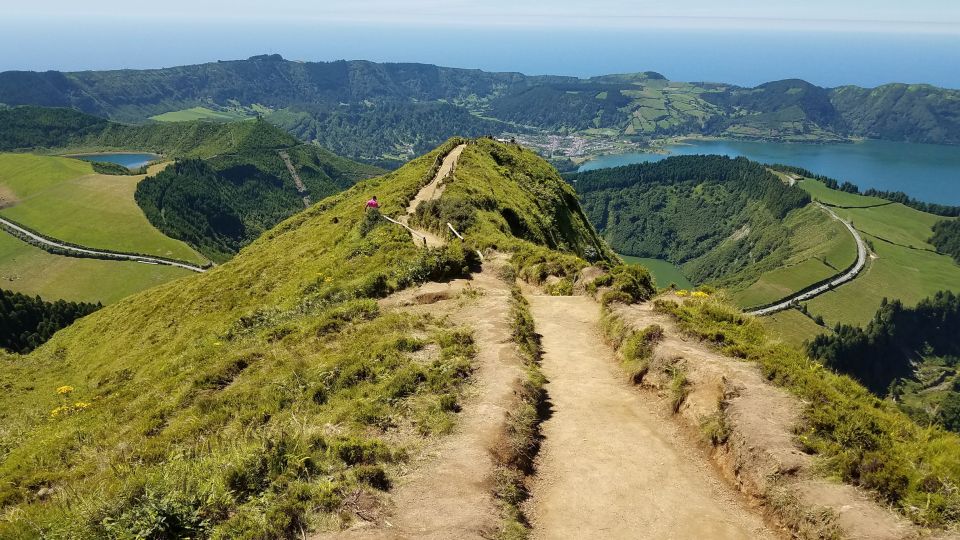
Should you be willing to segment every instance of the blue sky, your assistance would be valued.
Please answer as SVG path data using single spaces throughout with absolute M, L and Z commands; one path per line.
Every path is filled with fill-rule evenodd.
M 265 21 L 288 20 L 319 20 L 371 24 L 383 23 L 433 25 L 556 27 L 590 25 L 596 27 L 667 27 L 713 29 L 749 28 L 792 28 L 796 29 L 960 33 L 960 3 L 956 0 L 921 0 L 910 2 L 899 0 L 697 0 L 675 1 L 625 0 L 427 0 L 409 1 L 387 0 L 167 0 L 161 2 L 142 0 L 47 0 L 42 2 L 12 2 L 4 8 L 4 16 L 11 18 L 69 17 L 73 19 L 110 17 L 143 18 L 239 19 Z
M 357 59 L 390 62 L 416 62 L 498 71 L 582 76 L 654 70 L 674 80 L 727 82 L 748 86 L 785 78 L 802 78 L 823 86 L 850 84 L 873 86 L 890 82 L 928 83 L 960 89 L 960 0 L 671 0 L 423 0 L 415 2 L 392 0 L 102 0 L 10 0 L 0 12 L 0 71 L 154 68 L 242 58 L 265 53 L 279 53 L 288 59 L 314 61 Z

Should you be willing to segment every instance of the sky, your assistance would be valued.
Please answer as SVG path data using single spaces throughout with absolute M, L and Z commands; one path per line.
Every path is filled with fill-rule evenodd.
M 0 70 L 63 70 L 153 68 L 239 58 L 274 52 L 290 59 L 314 61 L 345 59 L 416 62 L 499 71 L 583 76 L 653 70 L 675 80 L 728 82 L 750 86 L 771 80 L 799 77 L 824 86 L 851 84 L 873 86 L 889 82 L 920 82 L 960 89 L 960 0 L 675 0 L 670 2 L 642 0 L 267 0 L 84 0 L 5 1 L 0 18 Z
M 812 29 L 869 29 L 884 31 L 960 32 L 960 3 L 955 0 L 919 0 L 911 2 L 899 0 L 707 0 L 654 1 L 646 0 L 440 0 L 269 0 L 169 0 L 159 3 L 154 0 L 46 0 L 35 2 L 14 2 L 4 7 L 4 16 L 12 18 L 95 18 L 123 16 L 127 18 L 186 17 L 197 19 L 235 19 L 269 21 L 303 21 L 308 19 L 357 23 L 379 23 L 437 25 L 550 27 L 590 25 L 604 27 L 670 26 L 688 28 L 769 28 L 771 24 Z

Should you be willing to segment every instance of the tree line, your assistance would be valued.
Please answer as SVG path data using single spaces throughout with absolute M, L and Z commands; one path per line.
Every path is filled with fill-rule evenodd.
M 53 302 L 44 301 L 39 296 L 33 297 L 0 288 L 0 347 L 15 353 L 27 353 L 40 346 L 52 337 L 55 332 L 71 324 L 76 320 L 101 308 L 101 304 L 70 302 L 60 300 Z

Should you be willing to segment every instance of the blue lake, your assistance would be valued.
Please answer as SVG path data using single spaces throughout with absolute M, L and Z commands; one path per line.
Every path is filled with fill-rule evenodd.
M 580 171 L 662 160 L 670 155 L 719 154 L 734 157 L 742 156 L 765 163 L 781 163 L 806 168 L 813 172 L 856 184 L 863 190 L 869 188 L 890 191 L 902 191 L 922 201 L 956 205 L 960 205 L 960 146 L 902 143 L 882 141 L 866 141 L 850 144 L 803 144 L 717 140 L 690 140 L 680 144 L 670 145 L 665 148 L 670 154 L 643 153 L 603 156 L 587 162 L 581 167 Z
M 151 153 L 103 153 L 101 154 L 75 155 L 71 157 L 88 161 L 114 163 L 132 169 L 137 169 L 161 157 Z

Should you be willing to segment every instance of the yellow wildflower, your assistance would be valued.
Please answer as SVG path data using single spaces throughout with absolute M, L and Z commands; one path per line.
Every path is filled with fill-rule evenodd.
M 62 414 L 70 413 L 71 409 L 69 406 L 64 405 L 51 410 L 50 417 L 56 417 Z
M 689 295 L 688 291 L 684 289 L 681 289 L 676 291 L 676 295 L 681 297 L 685 297 Z
M 75 389 L 71 386 L 65 385 L 64 386 L 58 387 L 56 390 L 57 394 L 63 395 L 67 395 L 71 393 Z
M 86 409 L 86 408 L 90 407 L 91 403 L 79 401 L 75 403 L 73 407 L 78 410 Z
M 329 283 L 333 281 L 333 278 L 329 276 L 328 276 L 323 280 L 327 283 Z
M 702 291 L 696 291 L 691 294 L 692 297 L 697 298 L 706 298 L 710 295 Z

